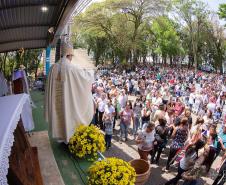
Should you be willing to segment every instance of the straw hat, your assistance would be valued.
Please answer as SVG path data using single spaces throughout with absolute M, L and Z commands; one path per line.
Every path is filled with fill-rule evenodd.
M 61 48 L 62 56 L 73 55 L 74 56 L 73 46 L 71 44 L 67 43 L 62 43 Z

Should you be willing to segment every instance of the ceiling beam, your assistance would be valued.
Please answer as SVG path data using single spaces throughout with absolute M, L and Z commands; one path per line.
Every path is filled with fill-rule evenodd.
M 62 18 L 65 14 L 65 12 L 67 9 L 68 4 L 70 6 L 72 5 L 68 3 L 71 1 L 69 0 L 64 0 L 64 4 L 62 5 L 62 9 L 56 22 L 56 27 L 58 27 Z M 76 2 L 78 1 L 74 0 L 72 1 L 76 1 Z
M 53 26 L 50 24 L 34 24 L 24 25 L 20 24 L 22 25 L 14 25 L 9 27 L 3 28 L 5 29 L 0 29 L 0 31 L 5 31 L 13 29 L 23 29 L 24 27 L 24 29 L 28 28 L 32 28 L 32 27 L 36 28 L 41 27 L 45 27 L 49 28 Z
M 41 38 L 36 38 L 26 39 L 12 40 L 0 42 L 0 45 L 14 43 L 20 42 L 35 41 L 42 41 L 40 40 L 46 41 L 47 39 L 47 37 L 39 37 Z
M 64 10 L 62 14 L 59 18 L 57 22 L 56 28 L 58 29 L 56 30 L 54 39 L 52 43 L 52 45 L 55 45 L 57 41 L 57 36 L 61 35 L 65 27 L 71 16 L 72 15 L 75 8 L 77 4 L 77 1 L 79 0 L 68 0 L 68 1 Z
M 40 7 L 44 5 L 48 7 L 54 7 L 58 5 L 57 3 L 44 3 L 46 4 L 41 3 L 41 0 L 40 3 L 32 4 L 19 4 L 10 6 L 0 7 L 0 11 L 3 11 L 11 9 L 24 8 L 36 7 Z
M 1 50 L 1 44 L 0 46 L 0 53 L 12 52 L 15 51 L 19 50 L 18 48 L 14 48 L 10 49 L 12 48 L 9 49 Z M 47 46 L 45 45 L 36 45 L 38 46 L 29 47 L 25 47 L 22 49 L 39 49 L 44 48 Z

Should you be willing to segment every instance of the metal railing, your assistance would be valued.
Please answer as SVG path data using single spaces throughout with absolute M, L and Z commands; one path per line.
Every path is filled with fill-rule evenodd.
M 81 13 L 93 0 L 78 0 L 76 7 L 74 11 L 73 16 L 75 16 Z

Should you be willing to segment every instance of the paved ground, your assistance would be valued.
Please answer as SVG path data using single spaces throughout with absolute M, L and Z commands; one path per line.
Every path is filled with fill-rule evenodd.
M 127 161 L 129 161 L 133 159 L 139 158 L 139 155 L 137 151 L 137 147 L 133 136 L 129 134 L 129 141 L 125 142 L 120 142 L 119 139 L 120 134 L 119 131 L 119 121 L 118 119 L 116 130 L 114 133 L 112 144 L 113 144 L 111 148 L 103 154 L 107 157 L 110 157 L 115 156 L 113 157 L 118 157 Z M 162 185 L 168 180 L 175 176 L 177 169 L 173 167 L 171 172 L 167 173 L 162 172 L 162 168 L 165 166 L 167 159 L 167 155 L 169 152 L 169 148 L 166 148 L 161 157 L 160 163 L 159 167 L 158 165 L 151 165 L 151 174 L 149 179 L 146 185 Z M 219 158 L 214 162 L 213 167 L 207 177 L 203 178 L 203 180 L 202 185 L 208 185 L 212 184 L 214 177 L 215 179 L 216 173 L 214 170 L 217 164 L 220 160 Z M 135 97 L 130 97 L 129 99 L 133 101 L 134 101 Z M 194 122 L 196 120 L 196 116 L 194 115 L 193 114 L 193 118 Z
M 74 51 L 74 55 L 73 60 L 72 62 L 77 65 L 81 67 L 82 68 L 89 69 L 93 69 L 96 67 L 92 64 L 94 63 L 91 59 L 87 54 L 87 51 L 83 49 L 77 49 L 75 50 Z

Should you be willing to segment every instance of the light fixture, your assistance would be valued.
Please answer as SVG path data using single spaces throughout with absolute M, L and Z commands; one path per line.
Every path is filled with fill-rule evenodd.
M 43 12 L 47 12 L 48 11 L 48 7 L 44 5 L 41 7 L 41 11 Z

